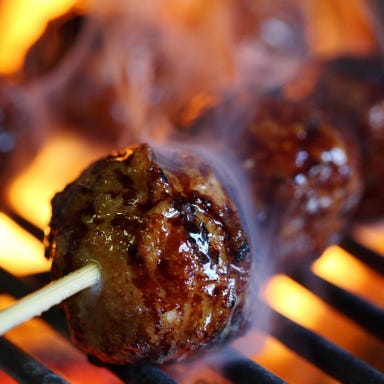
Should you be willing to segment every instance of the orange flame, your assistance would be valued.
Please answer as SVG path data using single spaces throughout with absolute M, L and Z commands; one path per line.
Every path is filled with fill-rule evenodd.
M 59 133 L 52 136 L 47 145 L 43 146 L 38 155 L 19 177 L 12 181 L 8 189 L 8 199 L 9 203 L 14 209 L 17 212 L 40 228 L 45 228 L 49 221 L 51 208 L 50 202 L 56 192 L 62 191 L 65 185 L 75 179 L 84 168 L 93 160 L 105 154 L 106 149 L 95 144 L 90 145 L 88 141 L 82 140 L 75 135 L 68 133 Z
M 48 21 L 61 15 L 75 6 L 79 6 L 84 5 L 84 1 L 76 0 L 7 0 L 0 3 L 0 73 L 6 74 L 15 72 L 21 66 L 27 50 L 31 45 L 42 33 Z
M 104 149 L 92 146 L 76 137 L 67 134 L 53 136 L 25 172 L 9 186 L 8 195 L 10 205 L 24 217 L 42 229 L 47 223 L 50 215 L 50 199 L 70 181 L 91 161 L 104 153 Z M 354 353 L 361 355 L 371 348 L 384 356 L 383 347 L 357 327 L 325 304 L 321 300 L 287 277 L 280 275 L 270 279 L 263 293 L 265 299 L 274 309 L 299 323 L 332 339 Z M 48 20 L 61 14 L 81 2 L 74 0 L 8 0 L 0 3 L 0 73 L 11 73 L 20 67 L 27 48 L 41 33 Z M 346 47 L 355 51 L 370 49 L 373 43 L 372 32 L 361 15 L 364 6 L 362 1 L 349 2 L 349 7 L 340 7 L 344 20 L 354 21 L 347 25 L 347 31 L 340 33 L 340 27 L 330 2 L 340 4 L 344 0 L 316 0 L 312 2 L 302 1 L 309 18 L 309 38 L 313 52 L 323 54 L 339 52 Z M 41 321 L 33 320 L 9 333 L 10 339 L 58 370 L 75 383 L 113 383 L 115 379 L 108 373 L 91 366 L 84 357 Z M 314 273 L 353 292 L 366 296 L 380 305 L 384 305 L 384 287 L 382 277 L 368 270 L 353 258 L 336 247 L 331 247 L 313 266 Z M 49 265 L 42 255 L 42 245 L 6 217 L 0 213 L 0 263 L 13 273 L 20 275 L 48 270 Z M 314 381 L 326 384 L 334 382 L 304 360 L 290 352 L 271 337 L 266 337 L 264 348 L 252 358 L 291 382 L 306 382 L 307 378 L 313 375 Z M 179 2 L 179 8 L 163 16 L 175 23 L 181 17 L 192 24 L 202 10 L 192 1 Z M 197 98 L 187 118 L 193 118 L 196 111 L 211 100 Z M 54 358 L 51 362 L 46 354 L 53 355 L 58 351 L 59 356 L 64 356 L 71 363 L 62 365 Z M 9 297 L 0 294 L 0 307 L 5 307 L 10 301 Z M 9 380 L 0 372 L 0 381 L 7 384 Z M 346 270 L 354 279 L 345 279 Z M 49 345 L 48 353 L 45 345 Z
M 0 245 L 0 266 L 4 268 L 8 271 L 16 275 L 20 275 L 43 272 L 48 270 L 50 265 L 47 260 L 43 257 L 43 245 L 37 240 L 17 225 L 6 216 L 0 212 L 0 236 L 1 240 Z

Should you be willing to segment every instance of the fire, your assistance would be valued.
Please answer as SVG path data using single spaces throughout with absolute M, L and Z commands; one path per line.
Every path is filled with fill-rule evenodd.
M 293 320 L 307 326 L 313 326 L 317 321 L 324 310 L 324 308 L 318 298 L 304 289 L 298 284 L 288 277 L 284 275 L 276 275 L 267 284 L 264 295 L 267 302 L 271 304 L 271 306 L 279 312 L 289 317 Z
M 40 228 L 45 228 L 49 222 L 51 207 L 50 202 L 55 193 L 61 191 L 65 185 L 75 179 L 84 168 L 93 160 L 104 154 L 106 150 L 102 146 L 90 145 L 88 141 L 82 140 L 76 136 L 69 133 L 58 133 L 57 135 L 53 135 L 47 144 L 40 151 L 38 155 L 19 177 L 14 180 L 10 185 L 8 191 L 8 197 L 9 203 L 13 208 L 17 212 Z
M 1 240 L 0 245 L 0 265 L 8 271 L 16 275 L 22 275 L 47 271 L 50 265 L 48 261 L 43 256 L 43 244 L 17 225 L 4 214 L 0 213 L 0 236 Z
M 322 300 L 288 277 L 283 275 L 278 275 L 270 279 L 263 292 L 263 297 L 275 310 L 302 325 L 329 339 L 355 355 L 364 359 L 368 350 L 375 350 L 378 356 L 384 352 L 384 347 L 376 338 L 372 337 L 347 318 L 337 312 L 326 304 Z M 381 306 L 384 304 L 384 293 L 382 285 L 382 276 L 370 270 L 336 245 L 327 249 L 324 253 L 313 265 L 314 273 L 343 288 Z M 271 343 L 266 345 L 259 358 L 264 359 L 265 356 L 270 356 L 274 347 Z M 276 367 L 276 372 L 280 371 L 280 367 Z
M 367 300 L 375 303 L 380 306 L 384 305 L 384 287 L 382 283 L 382 276 L 378 273 L 371 270 L 339 247 L 334 246 L 327 249 L 321 258 L 314 263 L 313 268 L 314 273 L 322 277 L 336 285 L 367 299 Z M 380 244 L 379 241 L 373 244 Z M 368 228 L 366 231 L 369 232 Z
M 290 351 L 283 345 L 271 337 L 267 337 L 263 350 L 253 357 L 257 362 L 279 376 L 288 380 L 288 382 L 297 383 L 308 383 L 308 377 L 314 378 L 313 383 L 330 384 L 336 384 L 337 382 L 323 374 L 320 370 L 315 367 Z
M 66 12 L 73 7 L 82 5 L 85 1 L 75 0 L 4 0 L 0 4 L 0 73 L 13 73 L 21 66 L 27 50 L 34 41 L 40 36 L 49 20 L 59 16 Z
M 105 154 L 105 148 L 97 146 L 68 133 L 53 134 L 33 162 L 10 185 L 7 191 L 8 200 L 13 209 L 40 228 L 45 228 L 50 216 L 50 201 L 53 195 L 78 175 L 85 166 L 98 157 Z M 300 324 L 316 331 L 358 355 L 364 355 L 369 348 L 384 353 L 383 348 L 372 338 L 293 280 L 283 275 L 277 275 L 270 280 L 263 290 L 263 299 L 274 309 Z M 319 0 L 314 2 L 301 1 L 309 22 L 308 34 L 312 53 L 321 54 L 334 54 L 345 49 L 360 52 L 372 49 L 374 40 L 372 30 L 367 23 L 365 3 L 361 0 L 349 3 L 349 7 L 340 7 L 343 1 Z M 0 3 L 0 73 L 11 73 L 20 67 L 27 48 L 41 33 L 48 20 L 66 12 L 70 8 L 83 2 L 72 0 L 10 0 Z M 9 337 L 14 342 L 60 371 L 74 383 L 112 383 L 116 381 L 108 372 L 91 366 L 82 355 L 59 335 L 40 320 L 33 320 L 10 332 Z M 335 284 L 365 297 L 384 306 L 384 289 L 381 276 L 369 270 L 354 258 L 336 246 L 328 249 L 313 265 L 314 273 Z M 14 223 L 5 215 L 0 213 L 0 264 L 17 276 L 49 270 L 49 262 L 44 259 L 42 244 Z M 320 377 L 319 382 L 326 384 L 334 382 L 311 365 L 295 355 L 268 335 L 259 353 L 253 353 L 252 358 L 271 370 L 293 382 L 305 382 L 307 376 Z M 178 3 L 178 7 L 170 8 L 171 1 L 167 1 L 163 16 L 169 22 L 177 23 L 181 21 L 191 24 L 199 20 L 203 9 L 202 2 L 187 1 Z M 192 102 L 192 106 L 185 118 L 187 122 L 213 101 L 205 95 L 197 95 Z M 376 232 L 368 229 L 361 229 L 357 235 L 371 243 L 380 251 L 384 250 L 383 242 Z M 0 307 L 5 307 L 12 300 L 4 295 L 0 295 Z M 337 19 L 340 15 L 335 12 L 334 3 L 346 22 L 341 26 Z M 0 381 L 6 384 L 8 379 L 0 374 Z M 64 356 L 67 363 L 62 364 L 58 361 Z M 251 339 L 258 339 L 260 335 L 251 335 Z

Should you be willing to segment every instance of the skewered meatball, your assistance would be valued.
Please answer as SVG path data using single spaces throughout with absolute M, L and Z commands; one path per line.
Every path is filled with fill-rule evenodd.
M 337 241 L 346 224 L 347 219 L 352 215 L 361 195 L 361 186 L 359 164 L 359 152 L 353 137 L 336 129 L 327 123 L 326 118 L 302 102 L 294 102 L 272 95 L 260 97 L 247 92 L 243 92 L 227 99 L 201 116 L 190 128 L 189 135 L 201 142 L 201 134 L 206 142 L 211 137 L 224 136 L 223 147 L 227 154 L 230 148 L 249 184 L 250 199 L 254 209 L 252 215 L 256 228 L 255 236 L 259 237 L 258 246 L 264 244 L 264 251 L 277 268 L 286 270 L 294 269 L 298 262 L 309 261 L 321 254 L 328 245 Z
M 282 99 L 266 99 L 260 102 L 256 115 L 237 139 L 238 155 L 243 164 L 250 181 L 260 227 L 273 232 L 271 254 L 285 268 L 295 265 L 296 261 L 309 260 L 319 256 L 327 246 L 338 241 L 360 198 L 361 190 L 359 167 L 359 152 L 352 138 L 342 134 L 327 123 L 322 116 L 316 116 L 315 112 L 300 103 L 292 103 Z
M 384 148 L 384 61 L 380 56 L 358 57 L 340 57 L 325 64 L 310 97 L 313 103 L 328 113 L 336 125 L 349 127 L 355 134 L 361 148 L 362 156 L 362 165 L 365 188 L 364 193 L 356 214 L 356 220 L 369 221 L 380 219 L 384 216 L 384 182 L 384 171 L 382 167 Z
M 97 261 L 101 270 L 101 283 L 67 300 L 63 305 L 74 339 L 84 351 L 105 362 L 122 363 L 145 361 L 160 363 L 181 359 L 210 345 L 218 344 L 236 335 L 247 324 L 246 303 L 251 261 L 249 246 L 236 209 L 210 167 L 198 158 L 187 153 L 175 153 L 165 156 L 154 151 L 145 144 L 111 155 L 93 164 L 75 181 L 53 198 L 53 211 L 47 243 L 46 255 L 53 258 L 52 277 L 57 278 L 82 266 L 90 260 Z

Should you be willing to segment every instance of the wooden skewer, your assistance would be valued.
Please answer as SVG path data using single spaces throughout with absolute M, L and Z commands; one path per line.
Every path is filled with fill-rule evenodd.
M 22 298 L 15 303 L 1 311 L 0 312 L 0 336 L 9 330 L 22 323 L 34 317 L 39 315 L 53 306 L 60 303 L 67 298 L 87 288 L 94 286 L 100 280 L 100 273 L 98 265 L 94 262 L 89 262 L 84 266 L 77 270 L 52 282 L 44 287 Z

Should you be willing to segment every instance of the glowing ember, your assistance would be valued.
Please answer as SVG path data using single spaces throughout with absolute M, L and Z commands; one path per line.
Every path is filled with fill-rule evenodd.
M 355 355 L 364 359 L 368 350 L 375 350 L 375 355 L 379 356 L 384 354 L 384 347 L 381 342 L 374 337 L 369 335 L 355 324 L 347 318 L 336 312 L 322 301 L 316 296 L 286 276 L 279 275 L 272 278 L 268 283 L 265 290 L 264 295 L 268 303 L 277 311 L 298 323 L 312 330 L 334 342 Z M 344 272 L 344 280 L 349 280 L 345 277 L 346 269 L 342 269 Z
M 312 294 L 304 289 L 288 277 L 283 275 L 277 275 L 272 278 L 266 286 L 264 295 L 268 303 L 279 312 L 304 325 L 313 326 L 324 312 L 324 308 L 321 302 Z
M 173 92 L 186 98 L 178 80 L 192 67 L 195 77 L 185 80 L 185 90 L 194 83 L 210 81 L 212 76 L 217 74 L 217 63 L 223 67 L 218 69 L 230 78 L 233 63 L 230 54 L 234 41 L 230 31 L 232 12 L 221 4 L 231 4 L 231 1 L 168 1 L 161 2 L 142 1 L 137 12 L 150 13 L 170 35 L 163 49 L 176 64 L 171 78 L 176 79 Z M 19 214 L 39 227 L 44 228 L 50 216 L 50 201 L 54 194 L 75 178 L 89 162 L 105 154 L 106 150 L 69 134 L 56 134 L 51 137 L 48 143 L 21 176 L 12 182 L 7 191 L 9 203 Z M 384 355 L 384 347 L 351 322 L 330 308 L 317 297 L 286 276 L 279 275 L 272 278 L 264 289 L 263 296 L 272 308 L 299 323 L 329 338 L 362 358 Z M 350 1 L 348 7 L 342 6 L 344 0 L 299 0 L 308 22 L 309 51 L 318 55 L 331 55 L 348 52 L 368 52 L 374 45 L 373 31 L 369 25 L 365 1 L 361 0 Z M 27 48 L 40 35 L 48 21 L 82 2 L 74 0 L 8 0 L 0 3 L 0 73 L 12 73 L 20 67 Z M 85 357 L 42 321 L 34 319 L 9 333 L 10 339 L 68 378 L 71 383 L 114 383 L 118 381 L 113 375 L 88 363 Z M 365 297 L 379 305 L 384 305 L 384 288 L 381 275 L 371 271 L 338 247 L 330 247 L 313 266 L 314 273 L 339 286 Z M 50 265 L 43 257 L 42 245 L 0 212 L 0 262 L 2 267 L 17 275 L 47 271 Z M 253 359 L 290 382 L 306 382 L 330 384 L 335 382 L 283 346 L 269 335 L 259 353 L 251 352 Z M 181 120 L 187 124 L 216 99 L 208 93 L 191 92 L 190 103 Z M 137 90 L 144 99 L 153 83 L 143 88 L 152 72 L 143 72 L 143 63 L 134 62 L 131 71 L 142 75 L 144 83 L 134 83 L 132 92 L 124 96 L 139 98 Z M 383 252 L 382 230 L 361 228 L 356 235 L 379 251 Z M 200 26 L 207 43 L 202 51 L 198 46 L 198 33 L 191 39 L 193 49 L 183 59 L 183 51 L 186 32 Z M 207 367 L 196 373 L 196 380 L 211 382 L 227 382 Z M 275 29 L 272 35 L 264 36 L 267 42 L 275 44 L 279 36 Z M 0 294 L 0 308 L 10 304 L 11 298 Z M 251 334 L 244 341 L 259 343 L 258 335 Z M 9 384 L 13 381 L 0 372 L 0 382 Z M 126 50 L 118 52 L 118 58 L 125 65 Z M 274 24 L 280 31 L 289 27 L 273 20 Z M 138 53 L 153 54 L 138 44 Z M 112 51 L 121 47 L 120 41 L 109 47 Z M 180 382 L 191 383 L 193 379 L 180 377 Z M 95 1 L 96 5 L 106 6 L 106 1 Z M 246 49 L 237 47 L 245 55 L 251 53 Z M 256 53 L 262 55 L 267 52 L 265 47 Z M 125 80 L 117 71 L 116 80 Z M 240 341 L 234 345 L 243 351 Z M 267 60 L 267 69 L 270 70 L 271 60 Z M 128 2 L 134 9 L 138 5 L 132 2 Z M 124 87 L 124 82 L 118 81 L 118 85 Z M 115 64 L 113 55 L 110 59 Z
M 306 361 L 290 351 L 283 345 L 271 337 L 268 337 L 264 347 L 261 352 L 257 354 L 254 358 L 257 362 L 276 374 L 281 377 L 289 378 L 288 382 L 297 383 L 309 383 L 308 377 L 314 378 L 310 383 L 333 384 L 337 384 L 336 380 L 332 379 L 323 373 L 318 369 Z

